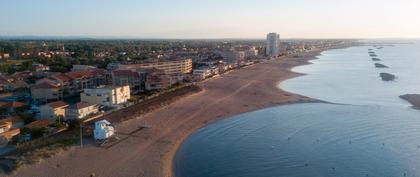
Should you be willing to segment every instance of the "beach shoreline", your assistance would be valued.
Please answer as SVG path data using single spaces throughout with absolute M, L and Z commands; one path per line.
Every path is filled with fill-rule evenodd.
M 191 95 L 167 106 L 146 114 L 116 125 L 116 129 L 120 134 L 121 141 L 109 148 L 101 148 L 94 145 L 87 145 L 82 149 L 75 147 L 64 153 L 41 162 L 41 163 L 25 167 L 11 175 L 14 176 L 63 176 L 88 176 L 92 174 L 99 176 L 136 176 L 159 177 L 173 177 L 173 159 L 181 143 L 197 130 L 219 120 L 240 114 L 270 107 L 294 103 L 317 102 L 317 100 L 282 90 L 278 85 L 283 81 L 303 75 L 292 71 L 294 67 L 308 64 L 326 50 L 317 50 L 306 53 L 302 53 L 299 57 L 287 56 L 261 63 L 237 70 L 232 71 L 219 77 L 214 78 L 198 84 L 204 89 L 200 92 Z M 152 128 L 139 131 L 138 127 L 146 123 Z
M 280 87 L 281 83 L 287 80 L 302 76 L 307 74 L 292 71 L 293 68 L 306 65 L 313 64 L 309 61 L 318 59 L 317 57 L 321 55 L 322 52 L 335 49 L 335 48 L 320 50 L 313 51 L 305 54 L 297 58 L 290 56 L 285 56 L 273 61 L 268 62 L 276 62 L 274 63 L 283 62 L 288 62 L 294 59 L 298 59 L 299 61 L 290 66 L 281 69 L 287 72 L 287 77 L 279 76 L 280 79 L 272 85 L 272 89 L 277 89 L 278 92 L 281 93 L 289 94 L 297 99 L 289 101 L 280 99 L 276 104 L 270 105 L 266 107 L 254 110 L 253 111 L 278 106 L 293 104 L 323 102 L 323 101 L 297 94 L 288 92 L 284 90 Z M 171 150 L 168 155 L 169 159 L 165 159 L 166 164 L 164 167 L 164 177 L 179 177 L 175 175 L 173 162 L 175 157 L 176 153 L 184 141 L 196 131 L 220 120 L 225 119 L 230 117 L 225 117 L 216 120 L 209 123 L 204 126 L 198 128 L 194 131 L 186 136 L 181 138 L 177 143 Z M 244 113 L 248 113 L 246 112 L 242 112 L 234 115 L 238 115 Z M 247 112 L 253 112 L 249 111 Z

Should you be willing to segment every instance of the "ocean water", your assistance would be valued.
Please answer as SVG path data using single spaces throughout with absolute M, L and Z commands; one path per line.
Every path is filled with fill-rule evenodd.
M 414 109 L 406 102 L 398 98 L 399 95 L 410 93 L 420 93 L 420 43 L 387 46 L 379 50 L 370 46 L 353 47 L 345 49 L 327 51 L 311 64 L 293 69 L 308 75 L 283 82 L 280 86 L 288 91 L 331 102 L 333 104 L 314 103 L 289 105 L 270 108 L 240 115 L 217 122 L 199 130 L 188 138 L 179 149 L 174 159 L 174 172 L 177 177 L 294 177 L 388 177 L 420 176 L 420 111 Z M 383 64 L 388 65 L 388 69 L 375 68 L 374 63 L 368 53 L 369 48 L 374 49 Z M 382 71 L 396 75 L 397 79 L 392 82 L 383 82 L 379 76 Z

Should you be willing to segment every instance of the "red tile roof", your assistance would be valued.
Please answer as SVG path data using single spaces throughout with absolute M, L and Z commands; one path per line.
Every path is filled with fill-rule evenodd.
M 71 109 L 79 109 L 77 110 L 81 109 L 95 105 L 96 104 L 92 104 L 85 102 L 80 102 L 78 103 L 77 103 L 71 106 Z
M 44 119 L 42 120 L 38 120 L 31 123 L 25 126 L 25 127 L 30 129 L 35 128 L 41 128 L 49 126 L 52 122 L 50 120 Z
M 56 108 L 58 108 L 68 106 L 68 104 L 62 101 L 55 101 L 57 102 L 53 102 L 46 105 L 48 106 L 55 109 Z
M 22 107 L 26 105 L 25 103 L 19 102 L 13 101 L 15 102 L 10 102 L 4 105 L 3 107 L 10 108 L 18 108 Z
M 12 124 L 15 124 L 19 122 L 23 122 L 24 120 L 21 118 L 17 116 L 10 116 L 4 119 L 1 119 L 0 122 L 12 122 Z
M 59 88 L 59 86 L 55 84 L 48 82 L 42 82 L 40 83 L 35 85 L 31 88 L 44 89 L 48 89 Z
M 9 82 L 6 78 L 2 77 L 0 77 L 0 84 L 4 85 L 9 84 Z
M 77 79 L 89 77 L 93 77 L 94 76 L 94 72 L 88 70 L 86 71 L 77 71 L 66 73 L 66 75 L 73 79 Z
M 66 75 L 66 74 L 61 73 L 53 76 L 50 77 L 56 80 L 58 80 L 62 82 L 67 82 L 73 79 L 73 78 Z

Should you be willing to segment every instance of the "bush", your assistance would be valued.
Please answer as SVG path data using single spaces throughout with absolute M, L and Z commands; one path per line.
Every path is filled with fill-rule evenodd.
M 22 120 L 23 118 L 24 123 L 27 124 L 28 124 L 36 120 L 35 117 L 29 114 L 21 113 L 18 114 L 18 115 Z
M 45 127 L 41 127 L 43 128 L 34 128 L 30 130 L 31 138 L 31 139 L 35 139 L 43 137 L 47 130 Z

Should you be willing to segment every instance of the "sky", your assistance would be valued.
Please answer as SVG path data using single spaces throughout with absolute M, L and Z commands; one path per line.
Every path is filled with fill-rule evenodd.
M 267 32 L 278 32 L 282 38 L 420 38 L 420 0 L 0 0 L 0 36 L 19 36 L 23 35 L 36 36 L 85 36 L 108 37 L 159 38 L 264 38 Z

